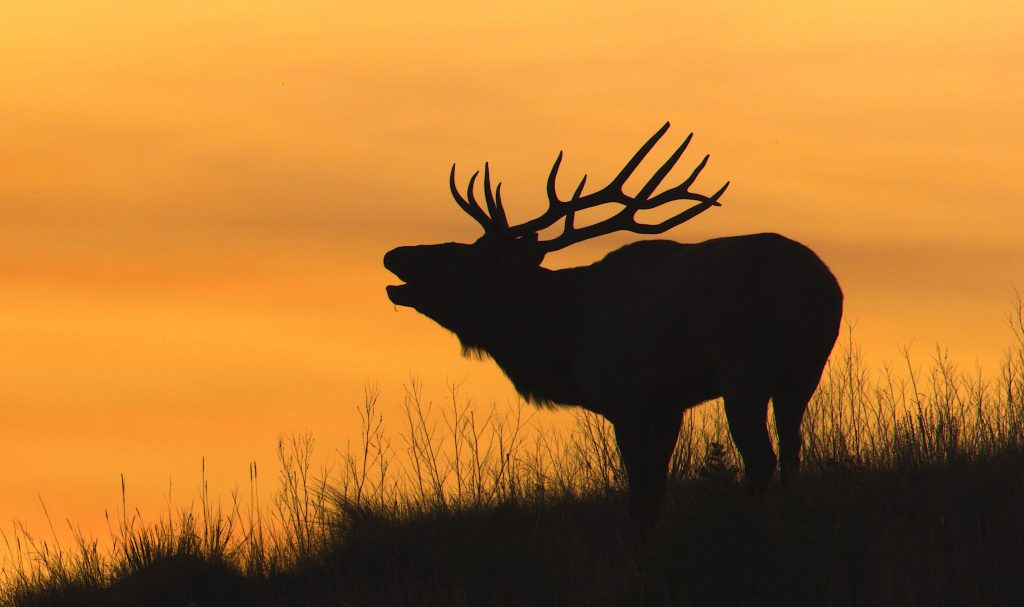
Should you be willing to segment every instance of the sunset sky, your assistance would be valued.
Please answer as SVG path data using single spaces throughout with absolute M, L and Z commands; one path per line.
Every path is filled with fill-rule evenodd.
M 846 319 L 871 362 L 895 359 L 907 344 L 924 366 L 939 342 L 963 365 L 993 374 L 1011 337 L 1005 323 L 1016 289 L 1024 289 L 1024 5 L 1018 1 L 601 3 L 87 2 L 0 3 L 0 408 L 0 525 L 18 518 L 42 530 L 41 497 L 57 523 L 68 517 L 88 531 L 104 532 L 103 511 L 119 504 L 120 473 L 126 474 L 129 501 L 159 513 L 173 484 L 172 500 L 187 503 L 196 496 L 202 457 L 215 493 L 246 485 L 252 459 L 272 471 L 277 435 L 313 431 L 325 453 L 355 438 L 356 408 L 368 383 L 379 385 L 386 414 L 396 414 L 403 383 L 415 375 L 438 398 L 453 381 L 478 402 L 508 403 L 514 394 L 493 363 L 462 360 L 456 339 L 417 313 L 390 305 L 383 287 L 396 281 L 380 265 L 384 252 L 397 245 L 476 239 L 479 229 L 449 198 L 447 179 L 452 161 L 464 176 L 490 160 L 513 220 L 525 220 L 545 208 L 544 181 L 558 150 L 564 150 L 562 193 L 586 172 L 595 187 L 611 178 L 637 147 L 667 119 L 674 125 L 639 173 L 648 174 L 692 130 L 695 139 L 677 171 L 681 180 L 706 152 L 712 159 L 696 189 L 707 193 L 732 180 L 722 206 L 669 233 L 680 242 L 759 231 L 777 231 L 809 245 L 832 267 L 846 294 Z M 549 257 L 549 268 L 588 263 L 635 237 L 615 234 Z

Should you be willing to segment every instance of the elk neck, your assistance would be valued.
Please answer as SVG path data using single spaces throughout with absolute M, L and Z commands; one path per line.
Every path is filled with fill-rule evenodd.
M 481 319 L 472 335 L 465 335 L 456 329 L 466 353 L 490 356 L 510 379 L 519 393 L 532 402 L 539 404 L 572 404 L 579 401 L 570 366 L 570 357 L 582 323 L 580 313 L 587 295 L 585 277 L 589 267 L 558 270 L 539 269 L 507 283 L 490 298 L 487 318 Z

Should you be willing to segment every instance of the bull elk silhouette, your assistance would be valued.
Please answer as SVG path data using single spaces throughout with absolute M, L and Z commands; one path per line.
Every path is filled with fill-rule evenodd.
M 718 204 L 729 183 L 708 197 L 689 190 L 708 161 L 707 155 L 681 184 L 654 194 L 691 141 L 692 133 L 633 197 L 623 192 L 623 185 L 670 126 L 668 122 L 641 147 L 607 186 L 584 196 L 585 175 L 569 200 L 558 199 L 555 183 L 563 153 L 556 158 L 547 182 L 548 208 L 540 216 L 519 225 L 509 225 L 501 199 L 501 183 L 493 190 L 488 164 L 482 177 L 486 212 L 473 195 L 479 171 L 470 178 L 465 197 L 457 189 L 453 164 L 450 179 L 451 191 L 459 207 L 483 227 L 484 235 L 472 244 L 450 243 L 395 248 L 384 256 L 384 266 L 406 284 L 386 287 L 393 304 L 411 307 L 457 335 L 465 353 L 489 354 L 528 401 L 541 405 L 576 405 L 606 417 L 612 424 L 628 480 L 631 516 L 642 532 L 657 518 L 666 482 L 667 469 L 685 409 L 722 396 L 730 432 L 741 455 L 751 491 L 763 491 L 778 464 L 766 426 L 767 406 L 773 401 L 784 484 L 798 474 L 801 443 L 800 422 L 837 337 L 842 310 L 842 291 L 829 269 L 810 249 L 781 235 L 766 233 L 714 239 L 694 244 L 652 239 L 623 246 L 592 265 L 553 271 L 540 266 L 545 254 L 580 241 L 619 230 L 658 235 Z M 696 203 L 676 215 L 654 224 L 637 222 L 636 213 L 679 200 Z M 608 219 L 582 228 L 573 223 L 577 212 L 608 203 L 623 207 Z M 539 240 L 538 232 L 563 220 L 561 234 L 549 240 Z

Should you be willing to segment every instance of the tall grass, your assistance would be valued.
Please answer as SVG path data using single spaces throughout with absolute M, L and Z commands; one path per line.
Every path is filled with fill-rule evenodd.
M 377 388 L 368 388 L 359 411 L 362 426 L 356 441 L 337 453 L 332 465 L 317 466 L 314 439 L 309 435 L 280 439 L 276 490 L 262 499 L 260 471 L 252 464 L 248 492 L 233 492 L 226 506 L 209 494 L 204 473 L 198 503 L 148 522 L 123 499 L 110 517 L 110 549 L 76 531 L 69 546 L 43 538 L 18 525 L 2 532 L 6 550 L 0 581 L 0 602 L 11 605 L 74 604 L 119 592 L 164 561 L 220 571 L 213 583 L 247 580 L 263 583 L 336 567 L 328 582 L 338 585 L 337 555 L 362 541 L 371 526 L 387 536 L 391 529 L 423 520 L 426 527 L 494 511 L 529 512 L 534 525 L 549 512 L 566 512 L 566 505 L 599 500 L 619 514 L 625 481 L 610 425 L 596 415 L 576 410 L 570 431 L 557 432 L 537 426 L 524 404 L 481 406 L 452 387 L 443 403 L 425 399 L 420 382 L 412 381 L 402 396 L 397 431 L 388 429 Z M 1013 341 L 995 378 L 961 368 L 939 347 L 922 369 L 906 349 L 900 362 L 868 370 L 850 332 L 838 344 L 804 420 L 804 478 L 847 479 L 859 473 L 906 475 L 1009 458 L 1020 461 L 1024 448 L 1024 313 L 1019 300 L 1010 319 Z M 670 469 L 672 487 L 734 486 L 742 474 L 719 402 L 692 409 L 684 418 Z M 693 490 L 669 491 L 668 519 L 692 506 Z M 347 596 L 344 589 L 335 589 L 335 597 Z M 629 539 L 610 539 L 625 547 Z

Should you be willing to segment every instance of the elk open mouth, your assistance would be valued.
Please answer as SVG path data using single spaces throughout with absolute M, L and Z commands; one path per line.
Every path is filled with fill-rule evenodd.
M 412 295 L 412 291 L 415 287 L 409 284 L 401 284 L 399 285 L 390 285 L 386 287 L 386 290 L 389 298 L 395 305 L 409 306 Z
M 410 306 L 410 300 L 416 287 L 407 283 L 412 279 L 413 270 L 410 268 L 408 251 L 411 247 L 400 247 L 388 252 L 384 257 L 384 267 L 406 284 L 390 285 L 385 288 L 389 298 L 396 305 Z

